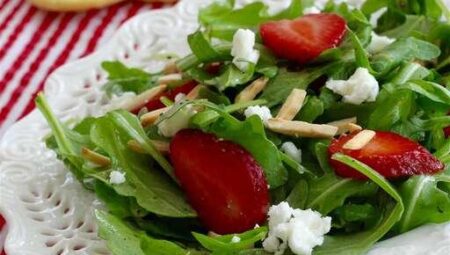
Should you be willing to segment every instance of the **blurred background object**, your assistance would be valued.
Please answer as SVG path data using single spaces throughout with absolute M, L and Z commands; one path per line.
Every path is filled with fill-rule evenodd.
M 72 11 L 83 11 L 92 9 L 96 9 L 105 7 L 127 0 L 88 0 L 90 1 L 82 0 L 28 0 L 31 4 L 41 9 L 51 11 L 65 12 Z M 136 0 L 139 1 L 149 2 L 169 3 L 173 3 L 177 0 Z

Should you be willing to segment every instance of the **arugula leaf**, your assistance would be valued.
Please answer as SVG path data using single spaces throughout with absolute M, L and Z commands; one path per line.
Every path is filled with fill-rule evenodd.
M 392 126 L 402 120 L 404 121 L 408 119 L 412 111 L 413 111 L 414 101 L 413 93 L 409 91 L 405 90 L 396 90 L 395 92 L 388 95 L 384 98 L 379 95 L 376 104 L 377 106 L 370 116 L 368 127 L 369 129 L 378 130 L 390 130 Z
M 210 62 L 220 62 L 230 60 L 232 59 L 231 52 L 231 47 L 232 47 L 230 43 L 225 43 L 221 44 L 215 45 L 210 46 L 216 51 L 217 55 L 213 55 L 216 57 L 208 56 Z M 186 71 L 192 68 L 198 67 L 202 63 L 197 57 L 195 54 L 190 54 L 176 61 L 177 68 L 181 71 L 185 72 Z
M 252 246 L 257 242 L 262 240 L 266 235 L 268 231 L 267 227 L 263 226 L 238 234 L 231 234 L 212 237 L 198 233 L 193 232 L 194 236 L 201 245 L 211 251 L 221 253 L 221 254 L 225 253 L 236 254 L 234 253 L 229 253 L 247 249 Z M 235 243 L 231 242 L 234 236 L 238 237 L 240 241 Z
M 373 196 L 377 190 L 377 186 L 370 182 L 363 182 L 337 177 L 334 173 L 330 173 L 318 178 L 312 178 L 305 181 L 300 181 L 294 188 L 288 197 L 287 200 L 292 207 L 300 208 L 304 209 L 311 208 L 320 212 L 321 214 L 326 215 L 335 209 L 343 205 L 346 199 L 350 197 L 358 197 Z
M 428 42 L 417 39 L 412 37 L 406 38 L 401 38 L 386 47 L 380 52 L 376 54 L 372 57 L 371 64 L 373 70 L 377 72 L 377 77 L 381 77 L 400 65 L 404 61 L 409 61 L 414 59 L 427 60 L 431 60 L 438 57 L 441 53 L 439 48 L 433 44 Z
M 404 208 L 401 196 L 389 182 L 377 172 L 366 165 L 352 158 L 342 154 L 337 153 L 331 157 L 355 169 L 368 177 L 388 194 L 390 195 L 395 202 L 386 202 L 380 205 L 384 210 L 384 218 L 374 227 L 368 230 L 349 235 L 331 236 L 326 236 L 324 244 L 315 249 L 315 254 L 347 254 L 351 253 L 356 254 L 362 254 L 389 231 L 402 216 Z
M 110 214 L 98 210 L 94 212 L 99 226 L 99 236 L 107 241 L 107 245 L 111 252 L 116 255 L 147 255 L 151 254 L 158 255 L 183 255 L 188 254 L 186 250 L 174 243 L 166 240 L 158 240 L 146 235 L 144 232 L 137 230 L 118 218 Z
M 262 22 L 268 20 L 269 16 L 267 12 L 268 7 L 261 2 L 253 2 L 239 9 L 233 9 L 228 2 L 222 5 L 218 4 L 214 4 L 210 7 L 206 7 L 204 10 L 199 12 L 199 19 L 203 26 L 204 25 L 211 36 L 220 39 L 231 41 L 236 29 L 245 28 L 253 29 Z M 212 12 L 217 15 L 213 18 L 209 18 L 205 13 L 211 14 Z M 223 12 L 215 12 L 218 8 Z M 211 7 L 214 10 L 210 10 Z
M 198 17 L 199 22 L 204 26 L 211 36 L 217 38 L 229 41 L 231 41 L 236 29 L 245 28 L 256 30 L 257 26 L 264 22 L 271 20 L 290 19 L 298 17 L 302 14 L 304 6 L 308 5 L 308 3 L 304 4 L 302 0 L 293 0 L 287 8 L 272 16 L 268 14 L 268 8 L 263 2 L 254 2 L 246 5 L 238 9 L 234 9 L 235 1 L 233 0 L 226 0 L 228 1 L 215 2 L 200 10 Z
M 307 96 L 305 100 L 306 101 L 302 107 L 300 111 L 295 118 L 297 120 L 308 122 L 312 123 L 316 118 L 323 114 L 324 110 L 324 103 L 318 98 L 314 96 Z
M 188 37 L 188 41 L 190 48 L 199 61 L 204 62 L 209 62 L 214 60 L 220 58 L 220 56 L 218 52 L 212 46 L 205 36 L 201 31 L 197 31 L 194 33 L 189 35 Z
M 323 75 L 331 68 L 333 64 L 329 64 L 321 67 L 312 68 L 308 68 L 298 72 L 291 72 L 284 68 L 280 68 L 278 74 L 272 79 L 268 83 L 261 96 L 262 99 L 266 99 L 269 106 L 273 106 L 278 104 L 284 101 L 288 96 L 294 88 L 305 89 L 307 88 L 309 84 Z
M 254 63 L 249 63 L 248 69 L 244 72 L 237 68 L 234 64 L 230 64 L 226 66 L 222 74 L 217 77 L 204 83 L 214 85 L 221 91 L 222 91 L 228 88 L 247 83 L 252 79 L 254 73 L 255 67 Z
M 130 68 L 126 66 L 122 63 L 118 61 L 102 61 L 102 67 L 108 74 L 108 82 L 101 88 L 106 92 L 108 96 L 115 94 L 119 95 L 125 92 L 133 92 L 138 94 L 155 86 L 157 83 L 158 74 L 151 74 L 146 72 L 141 69 L 137 68 Z
M 156 169 L 147 155 L 135 153 L 128 148 L 127 144 L 132 138 L 140 142 L 138 135 L 131 135 L 135 133 L 139 133 L 127 119 L 133 117 L 130 113 L 122 111 L 115 111 L 97 119 L 91 129 L 91 138 L 94 143 L 108 154 L 112 162 L 113 169 L 119 169 L 126 174 L 126 182 L 118 185 L 113 185 L 113 187 L 118 194 L 125 196 L 131 196 L 136 198 L 138 204 L 150 212 L 160 215 L 171 217 L 195 217 L 195 212 L 186 201 L 182 192 L 168 177 Z
M 82 181 L 85 175 L 83 171 L 83 165 L 86 161 L 80 156 L 81 145 L 88 142 L 88 141 L 74 131 L 67 128 L 59 121 L 51 110 L 45 97 L 42 93 L 39 93 L 35 100 L 37 107 L 43 115 L 47 121 L 52 131 L 54 144 L 51 148 L 55 151 L 60 159 L 64 161 L 65 164 L 75 176 L 78 180 Z M 47 145 L 53 142 L 48 139 Z
M 347 31 L 349 37 L 352 42 L 355 53 L 355 58 L 357 67 L 362 67 L 367 69 L 372 73 L 374 72 L 371 67 L 369 61 L 368 54 L 364 48 L 361 42 L 355 33 L 349 29 Z
M 106 205 L 110 213 L 120 218 L 133 217 L 133 216 L 140 217 L 145 216 L 147 213 L 143 208 L 139 206 L 133 198 L 129 197 L 121 196 L 115 192 L 113 188 L 110 187 L 106 184 L 100 181 L 95 181 L 94 187 L 97 197 L 101 199 Z
M 267 138 L 264 131 L 264 127 L 259 117 L 253 116 L 243 121 L 239 121 L 230 115 L 226 115 L 221 112 L 221 117 L 210 126 L 208 127 L 202 127 L 205 131 L 214 133 L 219 137 L 236 142 L 242 146 L 251 154 L 264 170 L 265 176 L 271 189 L 278 187 L 286 182 L 287 178 L 287 172 L 282 163 L 282 158 L 280 153 L 276 146 L 269 140 Z
M 409 62 L 401 65 L 396 73 L 392 78 L 390 82 L 397 84 L 401 84 L 405 83 L 410 80 L 421 80 L 431 75 L 431 71 L 419 64 L 413 62 Z
M 450 218 L 450 193 L 439 188 L 439 183 L 442 182 L 450 184 L 450 177 L 445 175 L 427 176 L 412 176 L 406 181 L 399 186 L 399 193 L 402 197 L 405 205 L 405 211 L 402 218 L 397 225 L 398 232 L 402 233 L 419 226 L 429 223 L 439 223 L 448 221 Z
M 175 239 L 175 240 L 192 242 L 196 240 L 192 235 L 191 231 L 204 231 L 204 230 L 197 218 L 178 218 L 160 217 L 152 214 L 145 217 L 136 219 L 136 223 L 139 227 L 141 229 L 145 231 L 150 235 L 156 238 L 160 238 Z
M 408 82 L 402 86 L 400 86 L 411 90 L 435 102 L 441 103 L 443 104 L 450 105 L 450 90 L 436 83 L 420 80 L 415 80 Z

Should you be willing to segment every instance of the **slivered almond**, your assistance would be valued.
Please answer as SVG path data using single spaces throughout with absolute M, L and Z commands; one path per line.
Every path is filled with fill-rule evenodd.
M 169 151 L 169 143 L 163 141 L 151 140 L 151 142 L 155 148 L 159 151 L 163 153 L 168 153 Z M 130 149 L 138 153 L 140 153 L 145 154 L 146 152 L 139 143 L 135 140 L 129 140 L 127 144 Z
M 302 106 L 306 96 L 306 92 L 305 90 L 297 89 L 293 89 L 283 105 L 282 106 L 276 117 L 276 118 L 280 119 L 289 120 L 295 119 L 294 118 L 300 110 Z
M 338 129 L 337 134 L 342 134 L 347 132 L 350 131 L 349 125 L 357 122 L 357 118 L 355 117 L 350 117 L 352 118 L 348 118 L 335 121 L 327 123 L 327 125 L 330 125 L 338 127 Z
M 253 100 L 265 87 L 268 81 L 268 78 L 264 77 L 263 77 L 254 81 L 240 92 L 236 97 L 235 100 L 236 103 L 243 102 L 247 102 Z
M 362 127 L 354 123 L 348 123 L 347 128 L 349 132 L 361 131 L 362 129 Z
M 166 74 L 170 74 L 179 73 L 180 71 L 177 66 L 175 61 L 173 60 L 171 61 L 169 61 L 165 66 L 163 70 L 163 73 Z
M 269 129 L 275 132 L 287 135 L 298 137 L 326 138 L 335 136 L 339 128 L 334 126 L 323 124 L 313 124 L 301 121 L 292 121 L 280 119 L 272 118 L 267 121 L 267 125 Z
M 129 100 L 128 100 L 121 104 L 119 108 L 131 111 L 143 106 L 144 105 L 149 101 L 153 99 L 161 93 L 166 90 L 167 86 L 165 85 L 160 85 L 145 91 L 144 92 Z
M 160 77 L 158 80 L 159 83 L 162 84 L 166 84 L 172 82 L 174 82 L 182 80 L 182 75 L 179 73 L 171 73 L 173 74 L 168 74 Z
M 343 145 L 343 149 L 357 150 L 361 149 L 369 143 L 372 138 L 376 135 L 376 132 L 371 130 L 363 130 L 357 134 Z
M 107 157 L 103 155 L 89 149 L 85 147 L 82 147 L 81 150 L 81 156 L 85 159 L 100 166 L 108 166 L 111 164 L 111 160 Z
M 200 85 L 198 85 L 192 89 L 186 96 L 186 99 L 191 100 L 197 99 L 199 97 L 199 93 L 200 89 L 204 86 Z
M 140 117 L 141 124 L 145 127 L 150 125 L 154 123 L 159 117 L 161 115 L 165 112 L 171 108 L 169 107 L 165 107 L 146 113 Z

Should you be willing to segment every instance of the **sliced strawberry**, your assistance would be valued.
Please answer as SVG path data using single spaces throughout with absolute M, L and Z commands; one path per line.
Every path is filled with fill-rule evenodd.
M 249 153 L 239 145 L 232 142 L 219 139 L 215 135 L 192 129 L 185 129 L 177 133 L 172 140 L 170 146 L 170 157 L 175 169 L 175 173 L 191 204 L 198 214 L 200 219 L 208 229 L 219 234 L 235 233 L 242 232 L 264 222 L 269 204 L 268 188 L 262 169 Z
M 318 14 L 309 14 L 293 20 L 288 20 L 272 21 L 265 23 L 260 26 L 260 32 L 264 45 L 273 51 L 279 57 L 298 62 L 303 64 L 312 60 L 318 56 L 327 49 L 337 46 L 343 38 L 346 30 L 346 21 L 338 15 L 329 13 L 322 13 Z
M 342 163 L 331 159 L 332 155 L 339 152 L 354 158 L 366 164 L 388 179 L 393 179 L 421 174 L 435 174 L 444 168 L 444 165 L 422 146 L 416 142 L 392 132 L 387 132 L 377 131 L 375 136 L 370 141 L 370 142 L 361 149 L 357 150 L 344 149 L 343 145 L 357 134 L 357 132 L 348 135 L 344 135 L 337 139 L 333 140 L 328 149 L 329 157 L 329 162 L 337 174 L 343 177 L 347 177 L 357 179 L 368 179 L 364 175 Z
M 165 106 L 160 100 L 161 97 L 166 97 L 171 100 L 173 101 L 175 98 L 179 93 L 187 94 L 197 85 L 197 81 L 191 80 L 182 85 L 175 88 L 162 93 L 158 95 L 153 99 L 149 101 L 144 105 L 138 108 L 133 110 L 132 112 L 136 114 L 140 111 L 141 108 L 145 107 L 150 111 L 158 109 L 165 107 Z

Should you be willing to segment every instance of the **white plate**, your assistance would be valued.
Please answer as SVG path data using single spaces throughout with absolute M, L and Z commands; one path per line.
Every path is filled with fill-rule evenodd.
M 55 157 L 54 153 L 46 149 L 41 139 L 50 131 L 39 111 L 34 110 L 31 114 L 12 126 L 4 135 L 0 143 L 0 212 L 8 221 L 9 232 L 5 245 L 8 255 L 17 255 L 110 254 L 106 248 L 104 242 L 97 237 L 97 231 L 93 215 L 93 209 L 101 207 L 101 203 L 95 199 L 94 195 L 85 190 L 81 186 Z M 150 57 L 157 52 L 173 52 L 184 56 L 188 51 L 186 36 L 197 28 L 196 15 L 199 8 L 210 1 L 204 0 L 185 0 L 170 9 L 154 10 L 136 17 L 125 23 L 111 40 L 98 51 L 87 57 L 66 65 L 56 70 L 46 82 L 44 91 L 52 108 L 61 120 L 66 121 L 73 119 L 78 120 L 89 115 L 100 115 L 108 101 L 99 88 L 106 81 L 105 73 L 100 67 L 100 63 L 105 60 L 121 60 L 127 64 L 154 71 L 161 68 L 165 64 Z M 427 235 L 426 243 L 433 243 L 435 247 L 450 250 L 450 227 L 432 227 L 433 235 Z M 419 240 L 412 242 L 408 237 L 406 242 L 385 245 L 380 248 L 398 250 L 399 245 L 406 249 L 417 249 Z M 289 0 L 266 0 L 274 10 L 287 6 Z

